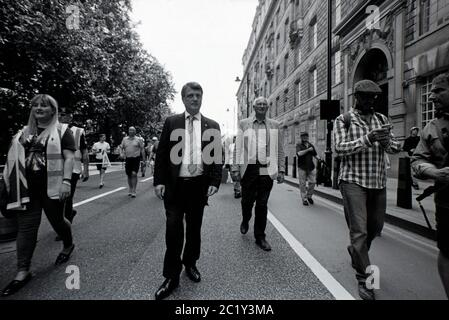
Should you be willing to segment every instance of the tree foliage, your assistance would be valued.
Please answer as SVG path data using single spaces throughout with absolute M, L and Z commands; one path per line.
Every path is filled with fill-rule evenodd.
M 144 50 L 130 18 L 131 5 L 129 0 L 120 1 L 108 0 L 88 0 L 76 2 L 72 0 L 24 0 L 18 1 L 0 0 L 0 138 L 0 153 L 4 152 L 7 138 L 26 122 L 29 112 L 29 101 L 37 93 L 47 93 L 55 97 L 60 105 L 73 111 L 77 123 L 92 131 L 101 131 L 117 140 L 121 139 L 121 132 L 131 125 L 141 128 L 143 133 L 147 135 L 157 134 L 165 117 L 171 113 L 167 103 L 174 98 L 174 91 L 171 76 L 158 62 L 155 58 Z

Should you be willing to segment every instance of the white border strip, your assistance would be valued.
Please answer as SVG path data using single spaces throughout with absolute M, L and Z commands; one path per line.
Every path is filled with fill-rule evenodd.
M 73 205 L 74 208 L 88 203 L 109 195 L 120 191 L 126 189 L 125 187 L 122 187 L 118 188 L 109 192 L 102 194 L 96 196 L 83 201 L 77 203 Z
M 332 276 L 310 253 L 282 224 L 269 210 L 268 213 L 268 219 L 283 237 L 295 252 L 302 260 L 306 265 L 315 275 L 320 281 L 329 291 L 333 295 L 336 300 L 355 300 L 355 298 Z
M 153 177 L 148 178 L 143 180 L 138 181 L 141 183 L 143 183 L 151 180 L 155 178 Z

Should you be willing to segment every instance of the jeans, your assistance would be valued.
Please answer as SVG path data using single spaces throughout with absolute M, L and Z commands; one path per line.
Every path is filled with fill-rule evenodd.
M 316 170 L 309 171 L 301 170 L 303 169 L 298 169 L 298 175 L 300 192 L 302 200 L 304 201 L 307 199 L 312 198 L 314 191 L 316 183 Z
M 382 189 L 370 189 L 364 188 L 356 184 L 342 181 L 340 184 L 340 188 L 343 199 L 344 209 L 346 221 L 350 232 L 350 245 L 348 249 L 351 253 L 352 261 L 356 271 L 356 278 L 360 281 L 364 281 L 369 275 L 366 271 L 371 264 L 368 253 L 372 243 L 377 234 L 381 232 L 383 227 L 386 208 L 386 188 Z
M 22 212 L 18 212 L 18 224 L 17 247 L 18 271 L 29 271 L 31 264 L 31 260 L 36 246 L 39 226 L 40 226 L 42 211 L 43 209 L 51 225 L 62 240 L 65 248 L 72 246 L 73 242 L 70 222 L 64 217 L 63 212 L 64 203 L 57 200 L 50 199 L 47 195 L 46 176 L 41 176 L 37 178 L 26 179 L 29 183 L 30 201 L 26 207 L 26 211 Z
M 264 239 L 267 220 L 268 209 L 267 204 L 273 185 L 273 181 L 269 175 L 260 175 L 260 166 L 256 164 L 248 166 L 245 173 L 241 180 L 242 194 L 242 209 L 243 221 L 247 223 L 250 221 L 252 214 L 252 209 L 255 202 L 255 212 L 254 235 L 256 239 Z

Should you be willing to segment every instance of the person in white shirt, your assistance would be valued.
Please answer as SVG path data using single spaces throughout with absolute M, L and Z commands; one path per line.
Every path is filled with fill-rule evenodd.
M 130 127 L 128 132 L 129 134 L 127 137 L 123 138 L 121 145 L 121 157 L 125 159 L 125 169 L 128 180 L 129 191 L 128 195 L 135 199 L 136 195 L 136 191 L 138 179 L 137 176 L 139 169 L 145 157 L 143 140 L 136 135 L 136 131 L 135 127 Z
M 97 162 L 97 168 L 100 172 L 100 188 L 103 188 L 104 184 L 104 179 L 105 173 L 109 163 L 109 159 L 107 155 L 108 154 L 110 153 L 110 146 L 108 142 L 106 142 L 106 135 L 104 134 L 100 134 L 100 141 L 94 144 L 92 149 L 95 154 Z

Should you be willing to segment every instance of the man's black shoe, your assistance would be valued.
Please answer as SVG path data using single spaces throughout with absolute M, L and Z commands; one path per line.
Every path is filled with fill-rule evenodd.
M 256 244 L 265 251 L 271 251 L 271 247 L 268 242 L 264 239 L 256 239 Z
M 179 279 L 170 279 L 168 277 L 158 289 L 155 294 L 155 299 L 157 300 L 161 300 L 169 296 L 173 291 L 175 289 L 179 286 Z
M 365 283 L 361 282 L 358 285 L 358 290 L 360 298 L 364 300 L 368 300 L 372 301 L 375 300 L 375 296 L 374 291 L 375 290 L 366 288 L 366 287 Z
M 240 227 L 240 231 L 242 234 L 246 234 L 248 232 L 249 226 L 248 222 L 242 222 Z
M 309 206 L 309 204 L 307 200 L 304 200 L 303 203 L 304 206 Z
M 185 270 L 188 277 L 192 281 L 197 283 L 201 281 L 201 275 L 196 266 L 185 266 Z
M 4 297 L 12 295 L 18 291 L 22 288 L 30 281 L 32 277 L 31 273 L 28 273 L 28 274 L 24 279 L 20 281 L 18 280 L 14 280 L 8 284 L 6 288 L 2 291 L 1 296 Z
M 55 266 L 57 266 L 67 262 L 70 258 L 72 253 L 73 253 L 75 246 L 73 243 L 72 246 L 68 252 L 69 253 L 65 253 L 61 252 L 57 257 L 56 261 L 55 262 Z
M 312 198 L 308 198 L 308 203 L 309 201 L 310 205 L 314 205 L 314 202 Z
M 238 199 L 242 197 L 241 194 L 242 193 L 235 193 L 234 196 L 235 199 Z

